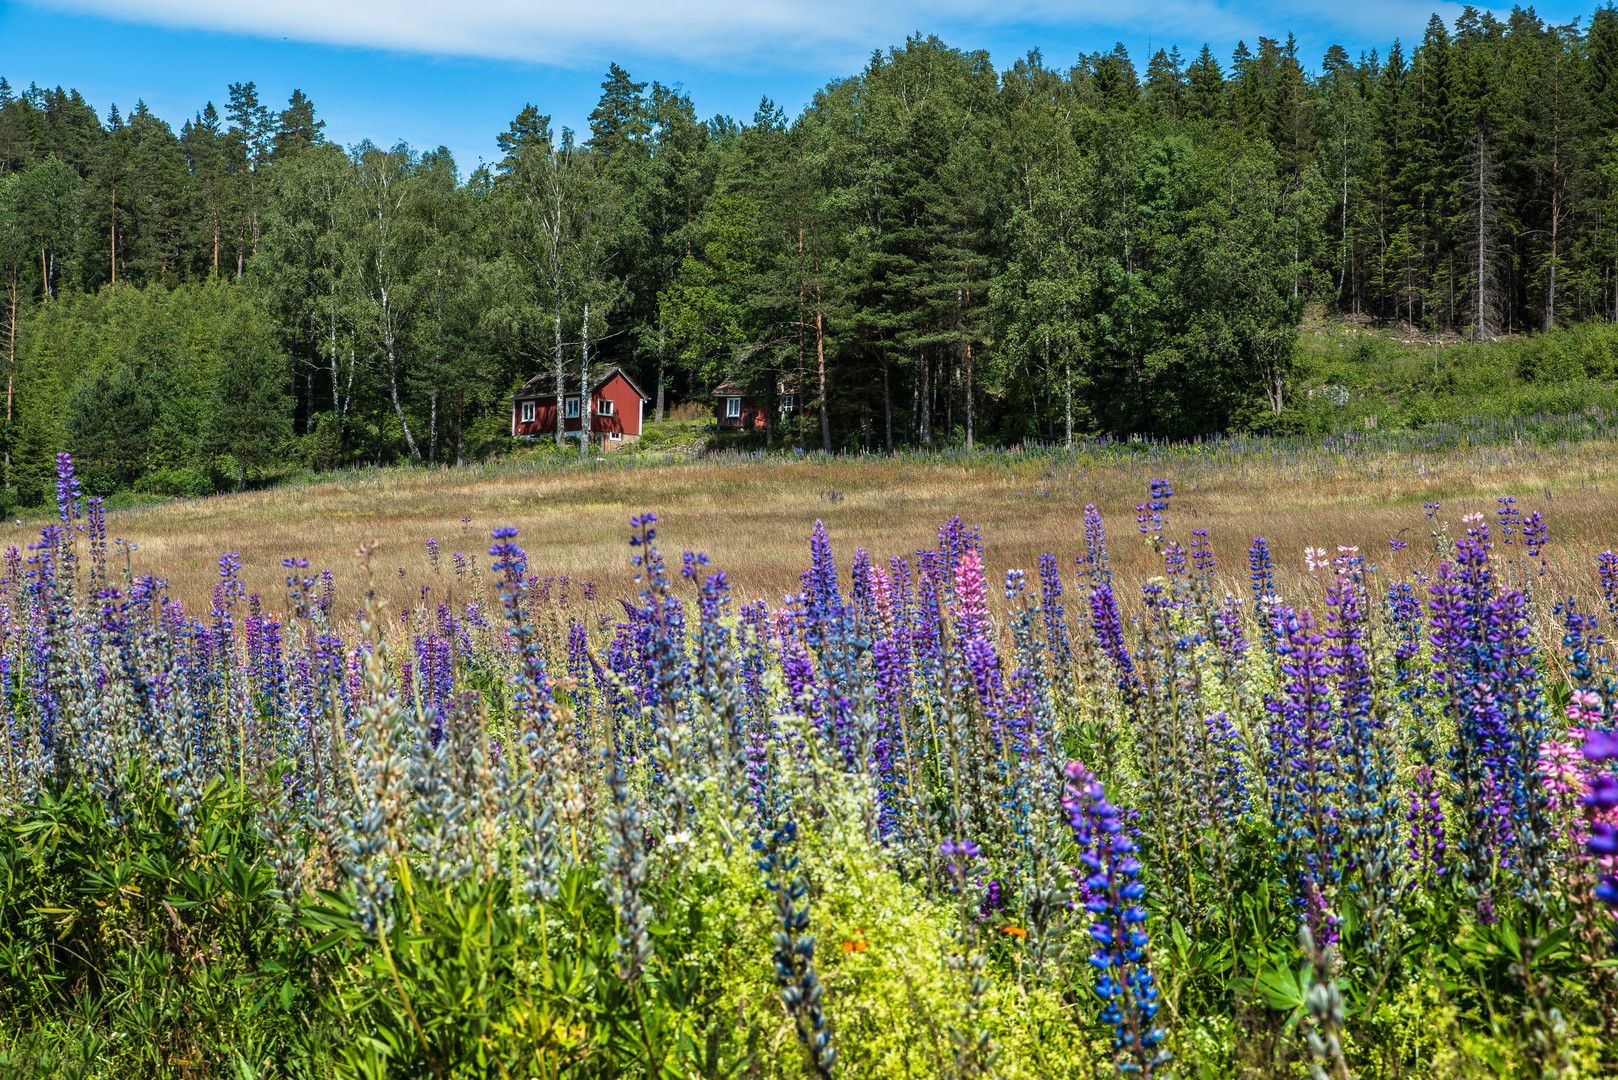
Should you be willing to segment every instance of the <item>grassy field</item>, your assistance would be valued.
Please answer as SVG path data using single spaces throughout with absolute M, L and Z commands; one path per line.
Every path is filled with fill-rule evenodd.
M 292 487 L 172 502 L 110 514 L 109 534 L 135 543 L 135 571 L 161 571 L 187 605 L 206 605 L 221 551 L 240 552 L 247 582 L 277 608 L 284 558 L 299 557 L 335 572 L 345 605 L 358 594 L 359 574 L 353 552 L 364 541 L 381 542 L 375 560 L 400 601 L 413 600 L 394 568 L 421 569 L 429 536 L 446 551 L 484 552 L 493 526 L 515 525 L 534 572 L 596 582 L 602 603 L 633 592 L 625 543 L 629 516 L 649 509 L 658 512 L 666 552 L 705 551 L 744 597 L 777 601 L 797 584 L 814 520 L 824 519 L 844 570 L 856 545 L 883 559 L 929 545 L 940 523 L 955 515 L 983 530 L 991 581 L 1007 568 L 1035 569 L 1039 554 L 1054 551 L 1067 566 L 1082 547 L 1080 519 L 1085 503 L 1097 504 L 1107 521 L 1116 568 L 1125 577 L 1148 570 L 1147 551 L 1135 541 L 1134 512 L 1149 477 L 1167 477 L 1177 490 L 1171 509 L 1185 528 L 1206 528 L 1234 588 L 1246 588 L 1244 552 L 1252 535 L 1268 536 L 1285 587 L 1300 585 L 1303 548 L 1357 544 L 1389 570 L 1428 559 L 1431 549 L 1423 504 L 1437 500 L 1455 532 L 1465 512 L 1493 513 L 1498 495 L 1513 495 L 1522 513 L 1544 512 L 1554 541 L 1549 553 L 1558 591 L 1586 592 L 1593 587 L 1593 555 L 1618 543 L 1618 440 L 1595 428 L 1573 439 L 1500 435 L 1476 443 L 1433 435 L 1223 442 L 1172 448 L 1103 444 L 1065 452 L 900 458 L 713 458 L 682 463 L 612 461 L 560 468 L 511 462 L 465 470 L 389 470 L 353 473 Z M 1 529 L 0 544 L 25 546 L 42 522 L 27 521 Z M 1390 554 L 1389 537 L 1407 540 L 1408 550 Z

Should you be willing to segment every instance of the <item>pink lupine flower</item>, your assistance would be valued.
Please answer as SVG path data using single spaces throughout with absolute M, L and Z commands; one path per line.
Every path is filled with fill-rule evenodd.
M 1600 722 L 1603 714 L 1603 702 L 1600 695 L 1595 690 L 1581 689 L 1574 689 L 1567 710 L 1568 718 L 1576 725 L 1587 727 Z M 1579 740 L 1582 742 L 1582 733 Z
M 1573 846 L 1581 848 L 1585 838 L 1582 816 L 1579 812 L 1583 796 L 1588 786 L 1588 767 L 1579 748 L 1583 741 L 1582 729 L 1570 729 L 1568 741 L 1547 740 L 1541 745 L 1538 761 L 1538 770 L 1545 788 L 1549 795 L 1550 807 L 1555 818 L 1567 824 L 1562 836 Z
M 868 581 L 878 619 L 883 631 L 883 636 L 890 638 L 894 636 L 895 630 L 892 595 L 892 586 L 887 574 L 875 565 L 867 567 Z
M 959 635 L 963 639 L 985 633 L 989 627 L 986 582 L 980 554 L 976 549 L 968 548 L 962 553 L 955 568 L 956 617 Z

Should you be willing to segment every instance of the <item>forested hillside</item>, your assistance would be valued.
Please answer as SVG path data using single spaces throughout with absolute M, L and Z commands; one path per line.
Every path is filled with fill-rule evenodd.
M 512 120 L 493 163 L 455 163 L 445 150 L 328 143 L 314 104 L 298 92 L 277 112 L 244 82 L 176 127 L 142 105 L 100 113 L 74 91 L 0 86 L 0 271 L 4 276 L 8 499 L 43 500 L 53 452 L 71 448 L 96 487 L 196 492 L 234 484 L 272 462 L 458 461 L 504 430 L 506 395 L 525 377 L 560 366 L 623 364 L 663 409 L 733 378 L 771 394 L 784 377 L 810 406 L 770 433 L 771 444 L 827 448 L 1002 444 L 1100 433 L 1178 436 L 1273 426 L 1294 408 L 1299 325 L 1306 310 L 1478 340 L 1618 317 L 1618 17 L 1609 4 L 1583 25 L 1549 26 L 1522 9 L 1505 22 L 1471 9 L 1450 27 L 1434 16 L 1421 40 L 1303 58 L 1289 36 L 1239 44 L 1229 58 L 1159 49 L 1140 70 L 1122 46 L 1058 68 L 1035 54 L 997 71 L 987 56 L 918 36 L 830 84 L 795 118 L 765 100 L 751 119 L 702 118 L 689 95 L 612 67 L 587 132 L 568 132 L 532 105 Z

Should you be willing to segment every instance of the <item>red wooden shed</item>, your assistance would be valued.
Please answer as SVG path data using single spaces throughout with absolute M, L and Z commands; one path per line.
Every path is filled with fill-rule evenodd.
M 762 391 L 748 384 L 735 380 L 725 380 L 711 391 L 715 400 L 717 426 L 721 429 L 761 431 L 765 428 L 770 404 L 768 396 Z M 778 380 L 775 405 L 782 421 L 794 414 L 803 415 L 803 405 L 797 394 L 796 380 L 789 375 Z
M 618 366 L 610 366 L 594 372 L 588 396 L 589 405 L 581 410 L 580 377 L 576 370 L 567 373 L 563 380 L 562 392 L 564 432 L 577 439 L 583 428 L 580 413 L 585 410 L 590 419 L 589 431 L 592 442 L 607 451 L 619 449 L 641 437 L 643 405 L 649 399 Z M 555 372 L 548 372 L 531 378 L 513 396 L 512 435 L 517 438 L 554 437 L 556 426 L 557 391 Z

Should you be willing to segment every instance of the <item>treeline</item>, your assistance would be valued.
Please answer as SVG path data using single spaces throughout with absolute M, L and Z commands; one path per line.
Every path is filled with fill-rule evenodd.
M 1229 60 L 1159 49 L 1141 73 L 1121 46 L 1058 71 L 1035 53 L 998 72 L 986 56 L 917 36 L 829 85 L 794 119 L 765 99 L 750 120 L 701 119 L 688 95 L 611 67 L 587 133 L 573 134 L 530 106 L 498 137 L 501 158 L 463 175 L 446 150 L 330 145 L 312 103 L 299 92 L 278 112 L 262 104 L 252 83 L 232 85 L 224 116 L 210 104 L 176 131 L 141 105 L 103 120 L 76 92 L 0 87 L 0 266 L 7 292 L 9 382 L 6 439 L 18 458 L 69 445 L 93 464 L 79 397 L 146 402 L 151 439 L 100 447 L 104 475 L 130 479 L 183 469 L 198 484 L 301 449 L 321 462 L 460 459 L 501 431 L 512 386 L 538 370 L 620 363 L 655 399 L 656 413 L 727 378 L 798 396 L 768 440 L 826 448 L 1056 440 L 1097 431 L 1171 436 L 1274 425 L 1291 404 L 1296 328 L 1307 305 L 1481 338 L 1618 315 L 1618 12 L 1605 6 L 1584 27 L 1548 25 L 1521 8 L 1505 22 L 1470 8 L 1449 28 L 1435 15 L 1420 43 L 1352 56 L 1336 45 L 1311 70 L 1289 37 L 1239 45 Z M 133 324 L 171 327 L 167 354 L 130 340 Z M 257 448 L 229 440 L 247 386 Z M 199 382 L 181 394 L 169 374 L 177 356 Z M 100 351 L 67 365 L 94 323 Z M 187 438 L 162 443 L 164 423 Z

